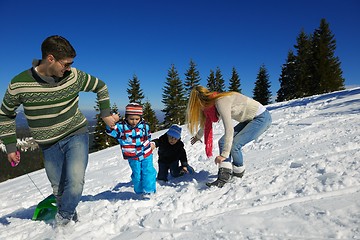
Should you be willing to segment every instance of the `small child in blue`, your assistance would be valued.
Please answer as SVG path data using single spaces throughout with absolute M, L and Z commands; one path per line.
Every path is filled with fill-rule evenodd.
M 122 150 L 123 158 L 128 161 L 132 171 L 131 179 L 134 185 L 134 190 L 136 194 L 140 194 L 144 196 L 156 192 L 156 171 L 153 165 L 153 156 L 150 142 L 151 138 L 150 127 L 142 118 L 143 113 L 142 106 L 136 103 L 131 103 L 126 106 L 125 113 L 125 120 L 119 121 L 119 115 L 113 115 L 113 116 L 117 122 L 115 126 L 111 128 L 106 125 L 106 133 L 118 140 Z

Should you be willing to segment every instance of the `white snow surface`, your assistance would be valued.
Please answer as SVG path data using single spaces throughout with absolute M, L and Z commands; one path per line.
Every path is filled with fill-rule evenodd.
M 205 158 L 204 145 L 199 142 L 192 146 L 188 130 L 183 126 L 182 137 L 187 153 L 189 164 L 194 167 L 196 173 L 175 179 L 171 178 L 168 184 L 157 184 L 157 192 L 148 200 L 143 200 L 134 193 L 130 177 L 131 171 L 127 161 L 123 160 L 119 146 L 90 154 L 83 196 L 78 206 L 79 222 L 56 228 L 44 222 L 31 220 L 36 205 L 53 192 L 43 169 L 17 178 L 0 183 L 0 239 L 10 239 L 14 240 L 31 239 L 159 239 L 195 240 L 216 239 L 360 239 L 360 87 L 337 92 L 268 105 L 273 119 L 272 126 L 258 139 L 243 147 L 246 171 L 244 177 L 226 185 L 222 188 L 207 188 L 205 182 L 216 179 L 217 169 L 214 160 Z M 223 133 L 222 122 L 214 124 L 214 156 L 218 153 L 217 141 Z M 151 134 L 153 139 L 162 135 L 166 130 Z M 158 168 L 157 161 L 158 155 L 155 149 L 154 154 L 154 167 Z

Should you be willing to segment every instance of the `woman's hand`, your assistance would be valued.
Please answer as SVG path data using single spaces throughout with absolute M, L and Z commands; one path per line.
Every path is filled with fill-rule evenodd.
M 195 144 L 197 141 L 202 141 L 195 136 L 191 138 L 191 145 Z
M 217 156 L 215 159 L 215 164 L 219 164 L 225 160 L 226 158 L 222 156 Z

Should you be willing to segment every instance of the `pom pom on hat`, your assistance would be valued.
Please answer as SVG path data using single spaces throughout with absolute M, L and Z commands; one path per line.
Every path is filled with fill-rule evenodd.
M 181 137 L 181 132 L 182 130 L 180 126 L 178 125 L 173 124 L 169 129 L 167 132 L 167 136 L 168 135 L 177 139 L 180 139 Z
M 125 115 L 137 115 L 142 116 L 143 114 L 143 109 L 141 105 L 137 103 L 130 103 L 126 106 L 125 111 Z

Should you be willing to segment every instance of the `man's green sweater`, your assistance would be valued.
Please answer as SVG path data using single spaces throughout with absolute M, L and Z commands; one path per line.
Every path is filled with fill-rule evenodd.
M 16 110 L 22 103 L 29 128 L 32 136 L 39 145 L 48 146 L 66 137 L 78 132 L 85 132 L 87 127 L 87 120 L 78 108 L 79 96 L 79 92 L 83 91 L 87 92 L 91 91 L 97 93 L 97 100 L 98 100 L 102 117 L 110 115 L 110 101 L 107 87 L 104 82 L 82 71 L 72 68 L 61 78 L 52 82 L 46 81 L 39 76 L 35 70 L 32 68 L 21 73 L 13 78 L 4 96 L 0 111 L 0 138 L 6 147 L 8 153 L 16 151 L 16 126 L 15 122 Z

